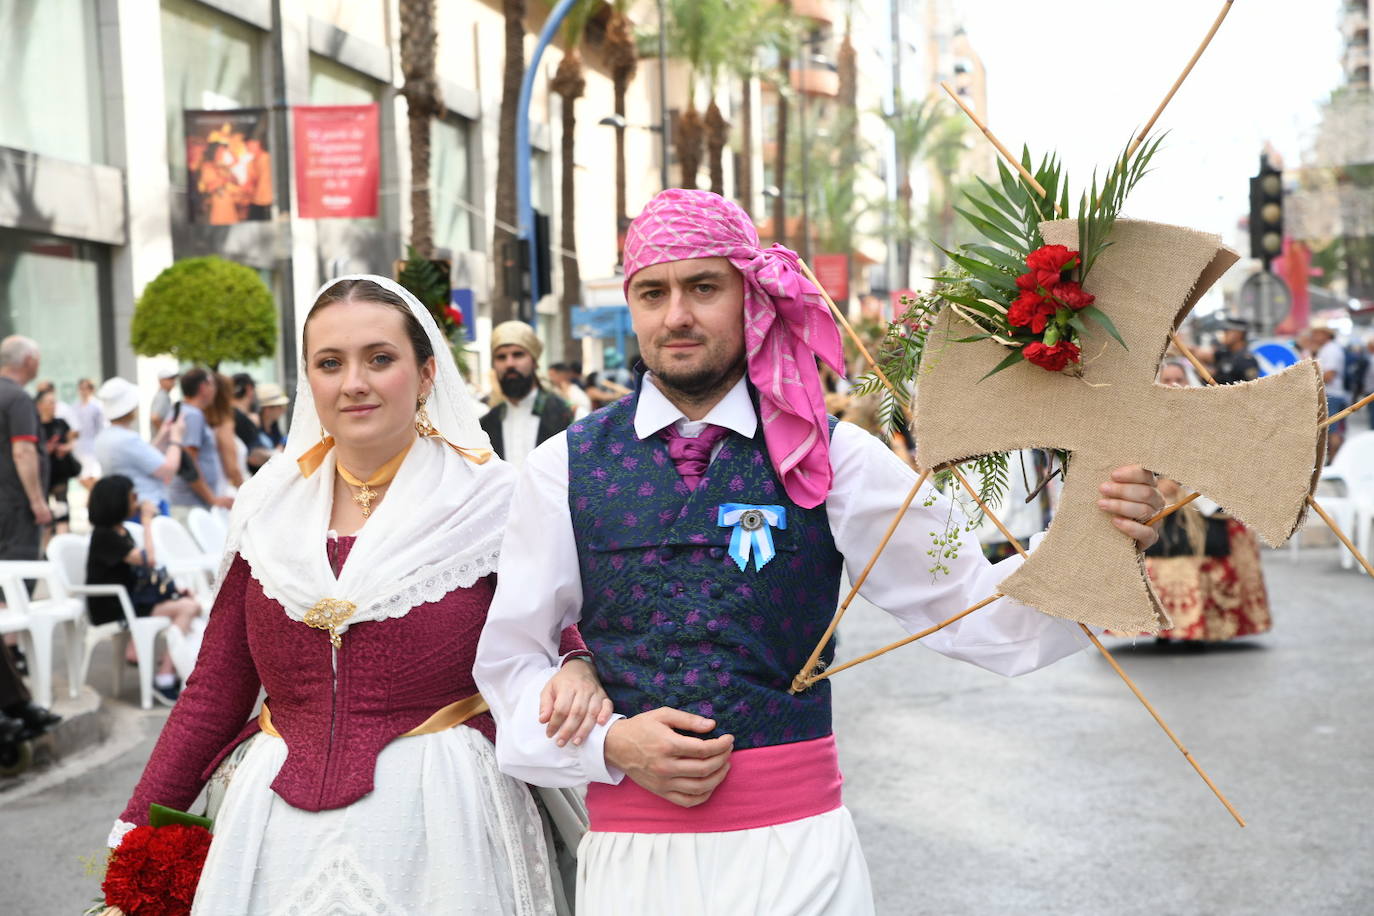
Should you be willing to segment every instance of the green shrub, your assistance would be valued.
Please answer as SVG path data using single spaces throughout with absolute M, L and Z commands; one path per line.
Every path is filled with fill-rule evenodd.
M 135 308 L 131 329 L 131 341 L 136 354 L 147 356 L 171 354 L 181 362 L 217 368 L 222 361 L 251 362 L 274 355 L 277 341 L 277 313 L 271 292 L 254 269 L 216 257 L 196 257 L 175 262 L 147 285 Z

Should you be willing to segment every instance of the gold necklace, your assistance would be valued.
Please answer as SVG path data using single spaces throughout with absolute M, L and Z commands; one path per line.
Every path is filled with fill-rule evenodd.
M 336 468 L 339 475 L 350 487 L 358 488 L 357 492 L 351 494 L 353 501 L 361 507 L 363 518 L 369 518 L 373 503 L 378 499 L 377 488 L 385 486 L 394 478 L 409 450 L 410 444 L 385 464 L 367 481 L 362 481 L 346 469 L 341 462 L 336 462 Z

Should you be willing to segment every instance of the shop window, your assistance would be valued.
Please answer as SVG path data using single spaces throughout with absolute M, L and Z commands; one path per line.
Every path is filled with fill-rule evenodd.
M 474 215 L 477 209 L 472 199 L 472 183 L 470 139 L 470 122 L 461 117 L 431 120 L 430 196 L 434 230 L 433 235 L 435 245 L 455 252 L 475 250 Z
M 263 106 L 265 97 L 261 59 L 264 33 L 250 25 L 189 0 L 162 0 L 162 43 L 167 125 L 168 159 L 172 188 L 183 195 L 187 187 L 186 144 L 183 111 L 188 110 L 249 108 Z
M 64 401 L 74 398 L 77 379 L 88 377 L 99 383 L 106 369 L 102 346 L 102 302 L 104 254 L 99 246 L 16 231 L 0 230 L 0 337 L 18 333 L 36 340 L 42 350 L 40 378 L 54 380 Z
M 104 161 L 103 122 L 96 0 L 0 0 L 0 86 L 0 145 L 87 164 Z

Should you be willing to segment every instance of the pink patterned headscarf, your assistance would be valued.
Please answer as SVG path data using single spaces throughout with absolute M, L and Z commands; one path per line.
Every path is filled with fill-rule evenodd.
M 828 425 L 816 357 L 843 375 L 843 351 L 839 331 L 819 290 L 800 271 L 798 254 L 782 246 L 762 249 L 753 222 L 739 206 L 711 192 L 671 188 L 658 194 L 630 224 L 625 241 L 625 291 L 628 298 L 630 280 L 642 268 L 669 261 L 713 257 L 726 257 L 743 276 L 745 337 L 748 376 L 758 391 L 765 441 L 774 467 L 789 497 L 799 506 L 811 509 L 824 501 L 832 485 Z

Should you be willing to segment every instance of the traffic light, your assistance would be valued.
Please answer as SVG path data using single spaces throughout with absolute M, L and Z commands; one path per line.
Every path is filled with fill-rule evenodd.
M 1259 174 L 1250 179 L 1250 203 L 1249 226 L 1252 257 L 1261 260 L 1264 270 L 1268 271 L 1272 260 L 1281 253 L 1283 242 L 1283 196 L 1282 173 L 1272 165 L 1267 155 L 1262 155 Z

